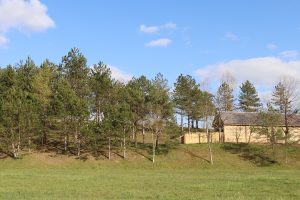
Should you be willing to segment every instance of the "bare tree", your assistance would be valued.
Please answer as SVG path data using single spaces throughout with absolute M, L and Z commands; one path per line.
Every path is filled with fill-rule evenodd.
M 202 101 L 203 107 L 199 109 L 201 110 L 203 114 L 203 118 L 205 119 L 205 124 L 207 137 L 207 141 L 209 149 L 209 153 L 210 161 L 211 165 L 213 165 L 213 158 L 211 145 L 212 139 L 212 135 L 210 131 L 209 130 L 209 117 L 213 115 L 215 112 L 215 108 L 213 102 L 213 95 L 206 91 L 204 91 L 202 95 Z
M 225 73 L 224 71 L 221 77 L 221 83 L 227 83 L 233 91 L 236 87 L 237 83 L 237 81 L 235 77 L 230 71 L 226 70 Z
M 286 153 L 285 159 L 287 164 L 287 152 L 288 140 L 290 136 L 290 130 L 289 128 L 296 112 L 298 111 L 299 95 L 298 85 L 299 83 L 297 79 L 293 77 L 289 76 L 282 76 L 275 87 L 273 94 L 273 98 L 272 100 L 274 105 L 275 105 L 279 112 L 283 114 L 284 118 L 284 129 L 285 137 Z

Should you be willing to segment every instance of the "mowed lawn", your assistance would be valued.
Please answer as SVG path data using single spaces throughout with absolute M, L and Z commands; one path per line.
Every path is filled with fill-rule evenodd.
M 116 158 L 112 161 L 88 161 L 83 161 L 61 156 L 54 158 L 48 155 L 27 155 L 22 160 L 0 159 L 0 199 L 164 199 L 279 199 L 300 199 L 300 171 L 298 166 L 287 169 L 280 165 L 259 167 L 235 154 L 215 149 L 215 166 L 211 167 L 203 158 L 204 146 L 199 149 L 196 145 L 188 148 L 188 154 L 184 146 L 184 151 L 175 150 L 167 155 L 158 156 L 157 163 L 153 164 L 147 159 L 138 159 L 124 161 Z

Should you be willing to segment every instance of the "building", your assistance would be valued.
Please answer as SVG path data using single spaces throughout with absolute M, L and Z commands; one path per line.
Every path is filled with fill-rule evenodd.
M 270 139 L 265 135 L 259 134 L 259 131 L 262 126 L 262 121 L 259 113 L 249 112 L 226 112 L 220 114 L 220 117 L 216 116 L 213 123 L 217 123 L 221 126 L 215 126 L 215 131 L 211 132 L 212 139 L 210 140 L 213 142 L 219 142 L 242 143 L 268 143 Z M 290 135 L 289 141 L 297 143 L 300 143 L 300 115 L 296 114 L 290 116 L 288 121 L 289 125 Z M 194 133 L 183 135 L 182 141 L 186 144 L 197 143 L 203 143 L 207 142 L 207 138 L 206 133 Z M 284 116 L 282 115 L 279 123 L 275 128 L 282 129 L 283 136 L 284 125 Z M 281 138 L 277 138 L 276 141 L 278 143 L 283 143 L 285 139 Z
M 269 138 L 267 136 L 259 134 L 258 131 L 262 126 L 262 121 L 259 113 L 249 112 L 226 112 L 221 114 L 221 128 L 223 141 L 226 142 L 259 143 L 265 143 L 269 142 Z M 295 142 L 299 143 L 300 139 L 300 115 L 295 114 L 290 116 L 288 121 L 290 132 L 290 136 L 289 140 Z M 284 127 L 284 117 L 282 114 L 280 121 L 276 128 L 281 128 L 283 133 Z M 281 138 L 276 142 L 281 143 L 285 141 Z

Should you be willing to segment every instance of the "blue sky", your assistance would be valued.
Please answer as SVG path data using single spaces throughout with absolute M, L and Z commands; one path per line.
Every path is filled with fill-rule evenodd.
M 237 84 L 247 79 L 255 83 L 262 93 L 269 90 L 278 76 L 286 74 L 296 76 L 300 75 L 300 62 L 299 58 L 300 46 L 300 0 L 256 0 L 241 1 L 237 0 L 217 1 L 209 0 L 205 1 L 189 0 L 182 1 L 168 0 L 111 0 L 107 1 L 97 0 L 82 1 L 66 0 L 32 0 L 28 1 L 18 0 L 0 0 L 0 66 L 4 67 L 8 64 L 14 64 L 28 56 L 32 57 L 38 65 L 47 58 L 56 63 L 60 62 L 62 57 L 73 47 L 78 47 L 87 58 L 89 65 L 102 61 L 113 67 L 117 76 L 127 79 L 131 76 L 139 76 L 143 74 L 151 78 L 158 72 L 162 72 L 172 85 L 180 73 L 193 75 L 200 82 L 208 77 L 212 88 L 224 73 L 231 73 L 237 80 Z M 21 17 L 15 13 L 23 13 Z

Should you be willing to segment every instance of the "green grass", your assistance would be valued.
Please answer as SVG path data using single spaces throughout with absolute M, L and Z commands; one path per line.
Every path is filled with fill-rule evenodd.
M 15 160 L 8 158 L 0 160 L 0 199 L 165 199 L 268 199 L 300 199 L 300 147 L 293 147 L 289 148 L 289 164 L 283 163 L 283 148 L 279 146 L 275 155 L 268 146 L 254 145 L 238 145 L 230 144 L 213 146 L 215 165 L 211 166 L 207 161 L 207 145 L 181 145 L 167 152 L 162 149 L 156 163 L 152 164 L 148 158 L 147 150 L 140 150 L 138 154 L 131 149 L 128 159 L 124 160 L 116 155 L 109 161 L 104 159 L 96 160 L 90 158 L 86 160 L 78 160 L 71 156 L 56 155 L 47 153 L 26 155 L 20 160 Z

